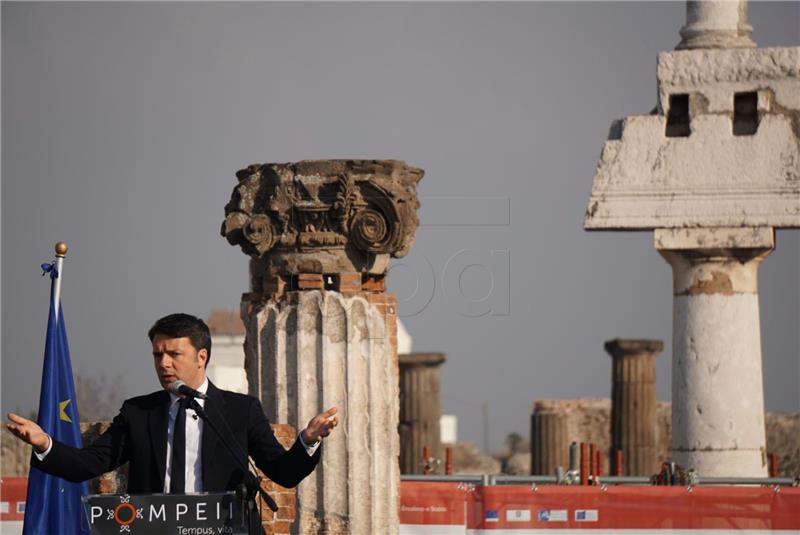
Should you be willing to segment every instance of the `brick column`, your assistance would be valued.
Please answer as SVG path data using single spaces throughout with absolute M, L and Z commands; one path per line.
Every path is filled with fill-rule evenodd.
M 261 486 L 273 499 L 280 508 L 275 514 L 259 496 L 257 500 L 262 516 L 262 527 L 264 535 L 281 535 L 291 533 L 292 524 L 296 519 L 297 514 L 296 507 L 296 489 L 286 488 L 268 480 Z M 273 424 L 272 428 L 278 441 L 286 448 L 291 447 L 297 436 L 297 430 L 293 426 L 282 424 Z M 266 478 L 264 474 L 259 471 L 259 475 Z
M 412 353 L 399 355 L 400 377 L 400 468 L 402 474 L 423 474 L 423 449 L 426 445 L 431 448 L 431 456 L 444 462 L 439 423 L 441 413 L 440 390 L 440 366 L 447 359 L 443 353 Z
M 222 234 L 250 256 L 250 291 L 242 297 L 242 318 L 246 326 L 245 361 L 250 393 L 261 399 L 270 420 L 302 429 L 313 416 L 334 405 L 339 408 L 340 425 L 324 443 L 320 465 L 298 488 L 293 534 L 397 533 L 399 529 L 399 474 L 397 325 L 395 296 L 384 291 L 390 256 L 404 256 L 412 246 L 417 224 L 416 184 L 423 172 L 396 161 L 331 160 L 250 166 L 236 174 L 240 180 L 227 207 Z
M 567 428 L 567 417 L 563 410 L 556 410 L 545 402 L 536 401 L 534 405 L 534 409 L 531 418 L 531 475 L 554 475 L 557 465 L 567 469 L 569 457 L 569 442 Z
M 615 339 L 605 343 L 605 348 L 612 358 L 611 454 L 611 473 L 616 473 L 614 450 L 621 449 L 623 453 L 623 474 L 628 475 L 652 475 L 658 471 L 656 426 L 656 357 L 663 349 L 663 342 L 659 340 L 645 340 Z
M 127 463 L 114 470 L 103 474 L 97 477 L 92 479 L 88 482 L 90 494 L 124 494 L 127 488 L 129 467 Z M 81 422 L 80 426 L 83 444 L 87 445 L 93 442 L 110 427 L 111 421 L 100 421 L 98 422 Z

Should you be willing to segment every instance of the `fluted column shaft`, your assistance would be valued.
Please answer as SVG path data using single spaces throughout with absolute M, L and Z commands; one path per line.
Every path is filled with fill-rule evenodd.
M 429 447 L 433 458 L 443 461 L 443 455 L 440 430 L 441 404 L 440 395 L 440 366 L 447 359 L 443 353 L 412 353 L 399 355 L 400 381 L 400 469 L 402 474 L 420 474 L 424 472 L 423 453 L 424 447 Z
M 397 512 L 399 495 L 398 382 L 396 347 L 392 325 L 396 325 L 393 297 L 386 294 L 345 296 L 335 291 L 290 292 L 288 299 L 256 306 L 244 316 L 247 329 L 246 364 L 250 394 L 262 398 L 269 419 L 303 429 L 312 417 L 331 406 L 339 407 L 341 425 L 325 441 L 320 466 L 298 487 L 298 515 L 294 532 L 303 534 L 318 533 L 341 534 L 396 533 L 399 528 Z
M 546 407 L 536 404 L 531 417 L 531 474 L 536 475 L 553 475 L 557 466 L 568 467 L 569 443 L 567 429 L 567 416 L 562 412 L 550 410 Z
M 619 449 L 623 451 L 623 474 L 628 475 L 652 475 L 658 471 L 657 458 L 656 414 L 656 357 L 663 349 L 663 342 L 656 340 L 630 340 L 616 339 L 605 343 L 605 349 L 612 357 L 611 457 L 612 463 L 612 474 L 616 471 L 614 450 Z

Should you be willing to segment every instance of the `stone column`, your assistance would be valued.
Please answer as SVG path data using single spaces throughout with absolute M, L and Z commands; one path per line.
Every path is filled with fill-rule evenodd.
M 569 461 L 569 442 L 567 430 L 567 417 L 563 410 L 556 410 L 544 402 L 538 401 L 534 403 L 534 410 L 531 417 L 531 475 L 553 475 L 557 466 L 562 466 L 566 471 Z
M 696 469 L 700 476 L 727 476 L 758 477 L 767 475 L 759 307 L 757 287 L 757 268 L 774 247 L 774 231 L 770 228 L 732 228 L 728 229 L 656 229 L 656 248 L 672 267 L 674 303 L 673 316 L 672 413 L 672 459 L 683 467 Z
M 611 473 L 616 473 L 614 450 L 621 449 L 623 453 L 623 474 L 628 475 L 652 475 L 658 471 L 656 425 L 656 357 L 663 349 L 663 342 L 659 340 L 643 340 L 615 339 L 605 343 L 605 349 L 612 357 L 611 456 Z
M 676 49 L 722 48 L 752 48 L 757 46 L 751 37 L 753 29 L 747 20 L 747 0 L 688 0 L 686 4 L 686 24 L 681 28 L 680 33 L 682 39 Z
M 411 353 L 399 355 L 400 381 L 400 469 L 403 474 L 423 474 L 423 447 L 428 446 L 433 457 L 444 462 L 440 433 L 441 404 L 440 399 L 440 366 L 447 359 L 443 353 Z
M 293 534 L 398 533 L 399 475 L 397 326 L 395 297 L 384 290 L 390 256 L 404 256 L 413 244 L 417 223 L 416 185 L 424 173 L 399 161 L 336 160 L 254 165 L 237 173 L 239 182 L 227 207 L 222 234 L 250 256 L 251 291 L 242 297 L 242 317 L 246 326 L 245 361 L 250 394 L 261 398 L 269 419 L 302 429 L 313 416 L 334 405 L 339 408 L 340 425 L 325 442 L 319 467 L 298 487 L 297 520 L 292 527 Z
M 744 0 L 695 0 L 687 2 L 687 19 L 680 50 L 659 53 L 657 68 L 659 104 L 654 115 L 630 116 L 613 124 L 597 169 L 585 219 L 586 230 L 655 230 L 656 247 L 673 268 L 674 296 L 672 396 L 674 461 L 697 469 L 701 475 L 766 476 L 760 333 L 757 286 L 757 267 L 774 246 L 773 228 L 800 228 L 797 185 L 800 180 L 800 144 L 796 127 L 800 112 L 800 79 L 796 76 L 800 47 L 753 48 Z

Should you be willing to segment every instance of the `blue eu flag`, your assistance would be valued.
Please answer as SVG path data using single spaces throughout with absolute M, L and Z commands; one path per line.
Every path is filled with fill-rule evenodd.
M 64 319 L 60 303 L 55 303 L 53 286 L 55 282 L 54 277 L 51 283 L 51 294 L 38 417 L 38 424 L 55 440 L 68 445 L 82 447 L 76 398 Z M 81 497 L 88 494 L 88 483 L 73 483 L 31 467 L 29 473 L 23 535 L 55 535 L 90 534 L 90 529 L 82 508 Z

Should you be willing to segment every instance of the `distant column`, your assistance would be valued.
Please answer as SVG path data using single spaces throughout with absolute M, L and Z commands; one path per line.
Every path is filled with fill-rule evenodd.
M 531 418 L 531 474 L 536 475 L 551 475 L 555 472 L 556 466 L 563 466 L 566 470 L 568 463 L 568 451 L 569 445 L 567 429 L 567 415 L 562 411 L 555 410 L 547 404 L 538 401 L 534 403 L 534 408 Z
M 423 474 L 423 447 L 430 446 L 433 458 L 443 459 L 439 422 L 441 414 L 440 387 L 440 366 L 447 360 L 443 353 L 412 353 L 399 355 L 400 381 L 400 469 L 403 474 Z
M 663 349 L 663 342 L 659 340 L 645 340 L 615 339 L 605 343 L 605 348 L 612 358 L 611 450 L 621 449 L 623 453 L 623 475 L 652 475 L 658 471 L 656 434 L 656 358 Z M 616 472 L 616 456 L 612 454 L 612 473 Z

